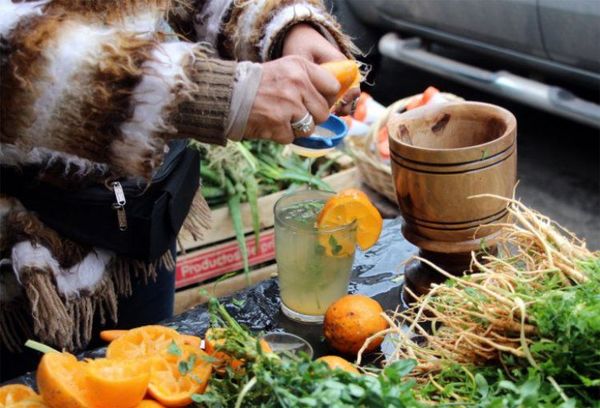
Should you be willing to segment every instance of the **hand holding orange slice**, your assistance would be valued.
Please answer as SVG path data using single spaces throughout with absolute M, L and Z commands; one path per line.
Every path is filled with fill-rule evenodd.
M 365 193 L 356 189 L 348 189 L 342 191 L 328 200 L 317 218 L 317 228 L 329 229 L 340 227 L 356 222 L 357 226 L 356 240 L 359 246 L 362 250 L 366 250 L 376 243 L 382 231 L 383 220 L 379 212 L 370 201 Z

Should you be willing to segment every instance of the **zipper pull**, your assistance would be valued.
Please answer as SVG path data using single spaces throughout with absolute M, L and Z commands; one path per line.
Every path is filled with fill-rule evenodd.
M 116 201 L 113 205 L 113 207 L 117 212 L 117 219 L 120 231 L 126 231 L 128 227 L 127 223 L 127 219 L 125 209 L 126 200 L 124 192 L 120 182 L 114 181 L 112 185 Z

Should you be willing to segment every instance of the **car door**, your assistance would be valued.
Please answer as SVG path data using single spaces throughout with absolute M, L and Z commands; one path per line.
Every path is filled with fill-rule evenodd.
M 377 8 L 380 19 L 386 21 L 388 26 L 394 26 L 401 30 L 410 31 L 429 30 L 449 35 L 448 42 L 477 42 L 539 57 L 546 58 L 538 22 L 536 0 L 376 0 L 372 1 L 357 0 L 353 2 L 355 9 L 362 7 L 371 12 L 373 7 Z
M 557 62 L 599 74 L 600 69 L 600 0 L 539 0 L 539 14 L 544 43 L 550 58 Z

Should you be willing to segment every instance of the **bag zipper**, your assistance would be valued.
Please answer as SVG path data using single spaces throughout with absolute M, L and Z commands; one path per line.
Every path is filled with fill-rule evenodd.
M 117 219 L 120 231 L 126 231 L 128 226 L 127 223 L 127 219 L 125 210 L 126 200 L 124 191 L 122 186 L 120 182 L 116 181 L 111 183 L 115 197 L 115 201 L 112 206 L 117 212 Z

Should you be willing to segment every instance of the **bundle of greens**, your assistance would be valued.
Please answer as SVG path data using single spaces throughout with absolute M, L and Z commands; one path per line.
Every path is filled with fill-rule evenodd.
M 583 243 L 546 217 L 531 210 L 518 201 L 509 200 L 508 209 L 515 223 L 503 224 L 497 256 L 485 252 L 478 257 L 473 253 L 471 274 L 461 277 L 452 276 L 424 259 L 420 259 L 448 278 L 445 283 L 434 286 L 428 294 L 418 298 L 413 307 L 395 313 L 390 320 L 392 337 L 397 340 L 395 350 L 388 363 L 412 358 L 417 364 L 411 375 L 417 382 L 416 392 L 422 400 L 435 403 L 458 403 L 462 405 L 531 407 L 544 406 L 599 406 L 600 394 L 600 254 L 588 251 Z
M 242 142 L 229 142 L 226 146 L 206 145 L 191 141 L 191 145 L 201 151 L 201 192 L 211 207 L 227 204 L 230 211 L 238 243 L 243 259 L 244 271 L 248 272 L 248 255 L 244 237 L 244 230 L 240 206 L 242 202 L 248 202 L 250 206 L 256 247 L 258 247 L 260 228 L 258 205 L 258 198 L 263 195 L 305 185 L 327 191 L 332 191 L 331 187 L 321 179 L 334 163 L 332 160 L 315 162 L 310 159 L 304 159 L 294 154 L 284 154 L 284 147 L 275 143 L 266 141 L 246 141 Z
M 243 369 L 234 370 L 228 367 L 222 377 L 212 376 L 206 393 L 193 396 L 193 400 L 201 406 L 214 407 L 364 407 L 417 407 L 421 406 L 415 399 L 411 389 L 415 384 L 414 380 L 405 380 L 404 376 L 414 368 L 414 361 L 400 361 L 392 364 L 377 375 L 365 375 L 353 374 L 339 369 L 331 370 L 324 362 L 312 361 L 306 356 L 282 355 L 263 351 L 258 340 L 242 327 L 231 317 L 223 306 L 213 299 L 209 305 L 213 327 L 220 327 L 224 328 L 219 335 L 224 341 L 217 349 L 236 359 L 244 360 L 245 364 Z

